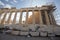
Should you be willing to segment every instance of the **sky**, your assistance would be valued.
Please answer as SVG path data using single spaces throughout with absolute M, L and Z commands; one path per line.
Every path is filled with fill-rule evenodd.
M 57 23 L 58 24 L 60 24 L 60 7 L 59 3 L 60 5 L 60 0 L 0 0 L 0 8 L 3 8 L 1 7 L 6 8 L 16 7 L 18 9 L 28 7 L 32 7 L 45 5 L 46 4 L 50 4 L 52 3 L 57 6 L 55 7 L 57 8 L 55 12 L 54 11 L 54 16 Z

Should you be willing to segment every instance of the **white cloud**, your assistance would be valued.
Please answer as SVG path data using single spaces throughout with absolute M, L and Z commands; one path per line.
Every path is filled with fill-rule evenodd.
M 11 8 L 11 5 L 7 4 L 3 7 L 6 8 Z
M 25 0 L 19 0 L 22 1 L 27 1 Z
M 8 2 L 10 0 L 4 0 Z
M 11 2 L 9 3 L 13 4 L 15 3 Z
M 17 0 L 12 0 L 16 3 L 17 3 Z
M 3 5 L 4 7 L 4 3 L 0 1 L 0 5 Z

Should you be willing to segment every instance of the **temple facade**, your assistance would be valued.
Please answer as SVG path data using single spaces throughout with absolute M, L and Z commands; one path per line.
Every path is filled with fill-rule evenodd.
M 56 36 L 56 35 L 60 35 L 60 26 L 56 24 L 56 22 L 52 12 L 53 13 L 55 11 L 56 8 L 55 7 L 54 5 L 43 5 L 44 6 L 38 7 L 36 6 L 36 7 L 21 8 L 21 9 L 17 9 L 15 7 L 13 7 L 11 9 L 8 9 L 8 8 L 2 8 L 0 9 L 0 28 L 4 28 L 7 27 L 12 30 L 10 33 L 14 35 L 31 35 L 31 36 Z M 24 15 L 27 15 L 25 16 L 25 20 L 23 22 L 22 19 L 24 19 L 23 17 L 23 12 L 25 12 L 26 14 L 24 14 Z M 19 20 L 17 24 L 17 16 L 19 17 Z M 7 18 L 6 17 L 9 12 L 9 16 Z M 29 12 L 31 12 L 30 14 L 32 15 L 29 16 Z M 16 15 L 19 14 L 20 16 Z M 13 18 L 13 20 L 10 19 Z M 14 11 L 15 13 L 13 13 Z M 14 14 L 13 16 L 12 14 Z M 8 33 L 9 33 L 9 30 Z M 18 13 L 19 12 L 19 13 Z M 31 13 L 32 13 L 32 14 Z M 7 20 L 6 20 L 7 19 Z
M 9 23 L 14 24 L 16 24 L 16 20 L 17 12 L 20 12 L 19 23 L 17 24 L 22 24 L 22 21 L 23 17 L 22 19 L 23 13 L 24 12 L 26 12 L 26 20 L 24 21 L 26 25 L 27 24 L 34 24 L 47 25 L 56 25 L 56 22 L 53 15 L 53 11 L 55 10 L 55 6 L 51 5 L 44 5 L 40 7 L 35 6 L 37 7 L 33 7 L 25 8 L 17 9 L 14 7 L 10 9 L 6 8 L 4 8 L 0 9 L 0 17 L 1 19 L 3 12 L 4 14 L 4 15 L 2 19 L 0 20 L 0 24 L 11 24 Z M 11 16 L 13 13 L 14 11 L 15 13 L 15 15 L 13 15 L 14 17 L 13 21 L 11 23 Z M 9 13 L 10 13 L 7 21 L 5 21 L 6 17 L 9 11 Z M 32 16 L 31 14 L 30 18 L 28 18 L 29 14 L 28 16 L 28 12 L 32 12 Z

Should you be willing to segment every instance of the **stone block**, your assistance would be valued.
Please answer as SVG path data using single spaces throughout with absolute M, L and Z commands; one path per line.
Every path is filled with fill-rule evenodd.
M 12 34 L 15 35 L 19 35 L 19 31 L 12 31 L 11 35 Z
M 55 36 L 55 34 L 53 33 L 48 33 L 48 36 Z
M 47 32 L 40 32 L 40 36 L 47 36 Z
M 36 31 L 36 27 L 33 25 L 29 25 L 29 29 L 33 30 L 31 31 Z
M 60 32 L 55 32 L 56 35 L 60 35 Z
M 5 26 L 0 24 L 0 28 L 5 28 L 3 27 Z
M 20 35 L 28 35 L 28 32 L 24 32 L 20 31 Z
M 33 36 L 39 36 L 39 32 L 31 32 L 29 33 Z

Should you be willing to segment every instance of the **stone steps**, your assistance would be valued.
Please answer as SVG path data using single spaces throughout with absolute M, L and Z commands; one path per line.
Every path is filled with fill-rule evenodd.
M 32 36 L 44 36 L 42 37 L 49 36 L 55 36 L 55 34 L 54 33 L 50 33 L 50 34 L 46 32 L 34 32 L 22 31 L 12 31 L 11 34 L 13 35 L 17 35 L 26 36 L 30 34 Z

